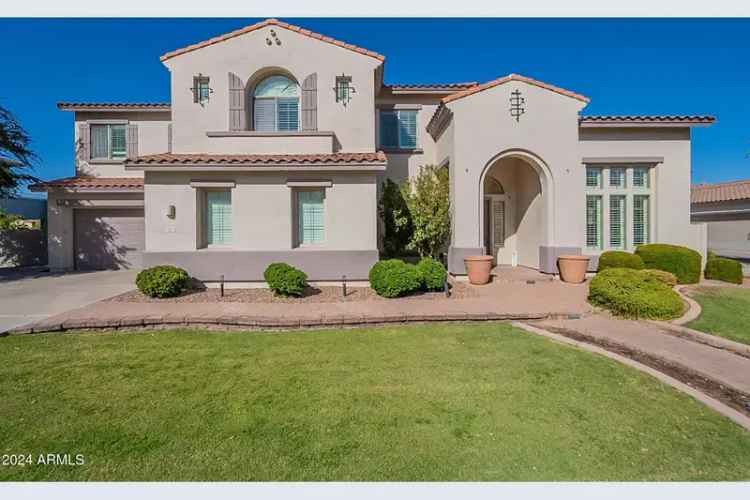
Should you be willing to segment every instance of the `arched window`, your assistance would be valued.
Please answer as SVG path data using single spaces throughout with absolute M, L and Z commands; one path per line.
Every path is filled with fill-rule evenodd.
M 256 85 L 253 94 L 253 117 L 254 131 L 295 131 L 299 129 L 299 103 L 300 89 L 296 82 L 283 75 L 274 75 L 264 79 Z
M 504 194 L 504 189 L 501 183 L 491 176 L 487 175 L 484 182 L 484 190 L 485 194 Z

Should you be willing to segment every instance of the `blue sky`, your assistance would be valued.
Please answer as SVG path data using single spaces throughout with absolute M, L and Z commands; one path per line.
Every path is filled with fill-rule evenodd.
M 750 63 L 750 19 L 446 19 L 284 18 L 291 22 L 386 55 L 386 83 L 425 83 L 475 80 L 486 81 L 514 71 L 590 96 L 584 114 L 713 114 L 718 120 L 714 126 L 693 130 L 693 182 L 710 182 L 750 177 L 750 96 Z M 159 60 L 162 53 L 250 24 L 258 19 L 0 19 L 0 31 L 13 50 L 3 51 L 3 75 L 0 79 L 0 103 L 15 113 L 34 140 L 34 148 L 42 160 L 35 174 L 46 179 L 73 175 L 72 113 L 59 111 L 54 104 L 60 100 L 111 101 L 169 101 L 169 73 Z

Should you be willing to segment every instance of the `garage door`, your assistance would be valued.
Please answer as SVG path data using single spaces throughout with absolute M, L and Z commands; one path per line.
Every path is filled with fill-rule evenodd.
M 144 209 L 81 209 L 75 211 L 75 252 L 76 268 L 82 270 L 115 269 L 141 268 L 141 253 L 144 247 Z

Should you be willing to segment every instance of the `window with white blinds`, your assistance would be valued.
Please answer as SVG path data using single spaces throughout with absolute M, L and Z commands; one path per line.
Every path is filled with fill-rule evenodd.
M 323 189 L 318 190 L 301 190 L 297 191 L 298 242 L 298 245 L 302 246 L 323 244 L 325 233 L 325 218 L 324 203 L 325 193 Z
M 633 186 L 643 188 L 649 188 L 649 169 L 644 167 L 637 167 L 633 169 Z
M 602 169 L 598 167 L 586 167 L 586 187 L 591 188 L 600 188 L 602 184 L 601 181 L 602 173 Z
M 299 103 L 300 89 L 296 82 L 283 75 L 273 75 L 263 80 L 256 85 L 253 95 L 253 125 L 255 131 L 294 131 L 299 130 Z
M 588 195 L 586 198 L 586 246 L 590 248 L 602 248 L 602 196 L 598 195 Z
M 610 195 L 609 200 L 609 246 L 613 248 L 625 248 L 626 217 L 626 195 Z
M 649 244 L 649 195 L 635 195 L 633 198 L 633 241 L 634 245 Z
M 626 176 L 624 168 L 613 167 L 609 169 L 609 183 L 610 187 L 625 188 L 625 178 Z
M 413 149 L 417 147 L 417 110 L 380 111 L 380 145 L 385 148 L 402 149 Z
M 209 246 L 218 245 L 227 245 L 231 243 L 232 239 L 232 215 L 231 190 L 222 190 L 220 191 L 206 191 L 206 225 L 206 233 L 205 238 L 206 242 Z
M 126 124 L 92 124 L 90 127 L 90 137 L 91 159 L 95 160 L 98 159 L 124 159 L 127 155 L 126 132 Z

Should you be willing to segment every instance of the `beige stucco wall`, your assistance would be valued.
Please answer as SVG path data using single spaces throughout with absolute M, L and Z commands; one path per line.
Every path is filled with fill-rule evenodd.
M 216 149 L 211 143 L 217 140 L 206 136 L 207 131 L 225 131 L 229 129 L 228 72 L 236 73 L 245 84 L 259 72 L 267 72 L 275 67 L 291 75 L 300 83 L 310 74 L 317 73 L 317 112 L 318 131 L 334 131 L 343 152 L 367 152 L 375 150 L 375 69 L 382 63 L 375 58 L 305 36 L 278 26 L 269 26 L 168 60 L 164 63 L 171 72 L 172 115 L 174 121 L 173 136 L 174 153 L 184 153 L 212 151 Z M 356 90 L 347 106 L 336 102 L 334 93 L 335 77 L 343 73 L 352 77 L 352 85 Z M 192 93 L 193 77 L 200 74 L 210 77 L 210 85 L 214 92 L 204 106 L 194 103 Z M 236 152 L 247 153 L 287 153 L 282 144 L 278 144 L 278 151 L 268 151 L 263 142 L 248 138 Z M 266 45 L 271 30 L 275 31 L 282 45 Z
M 146 250 L 154 252 L 165 251 L 195 251 L 199 245 L 197 217 L 197 190 L 189 185 L 191 181 L 231 181 L 237 183 L 232 190 L 233 239 L 231 248 L 237 250 L 290 250 L 293 246 L 293 189 L 286 186 L 287 180 L 331 180 L 332 186 L 326 189 L 325 206 L 325 243 L 314 248 L 318 250 L 373 250 L 377 248 L 376 235 L 377 209 L 375 173 L 300 172 L 296 173 L 173 173 L 147 172 L 145 190 L 146 216 Z M 166 216 L 170 204 L 176 207 L 176 216 L 173 220 Z
M 121 161 L 110 162 L 94 161 L 84 159 L 80 151 L 79 123 L 93 122 L 104 123 L 108 121 L 134 123 L 138 125 L 138 155 L 144 155 L 166 153 L 169 147 L 169 134 L 170 112 L 76 112 L 74 122 L 74 144 L 76 148 L 75 160 L 76 166 L 76 175 L 81 175 L 103 177 L 142 177 L 142 172 L 125 171 Z

